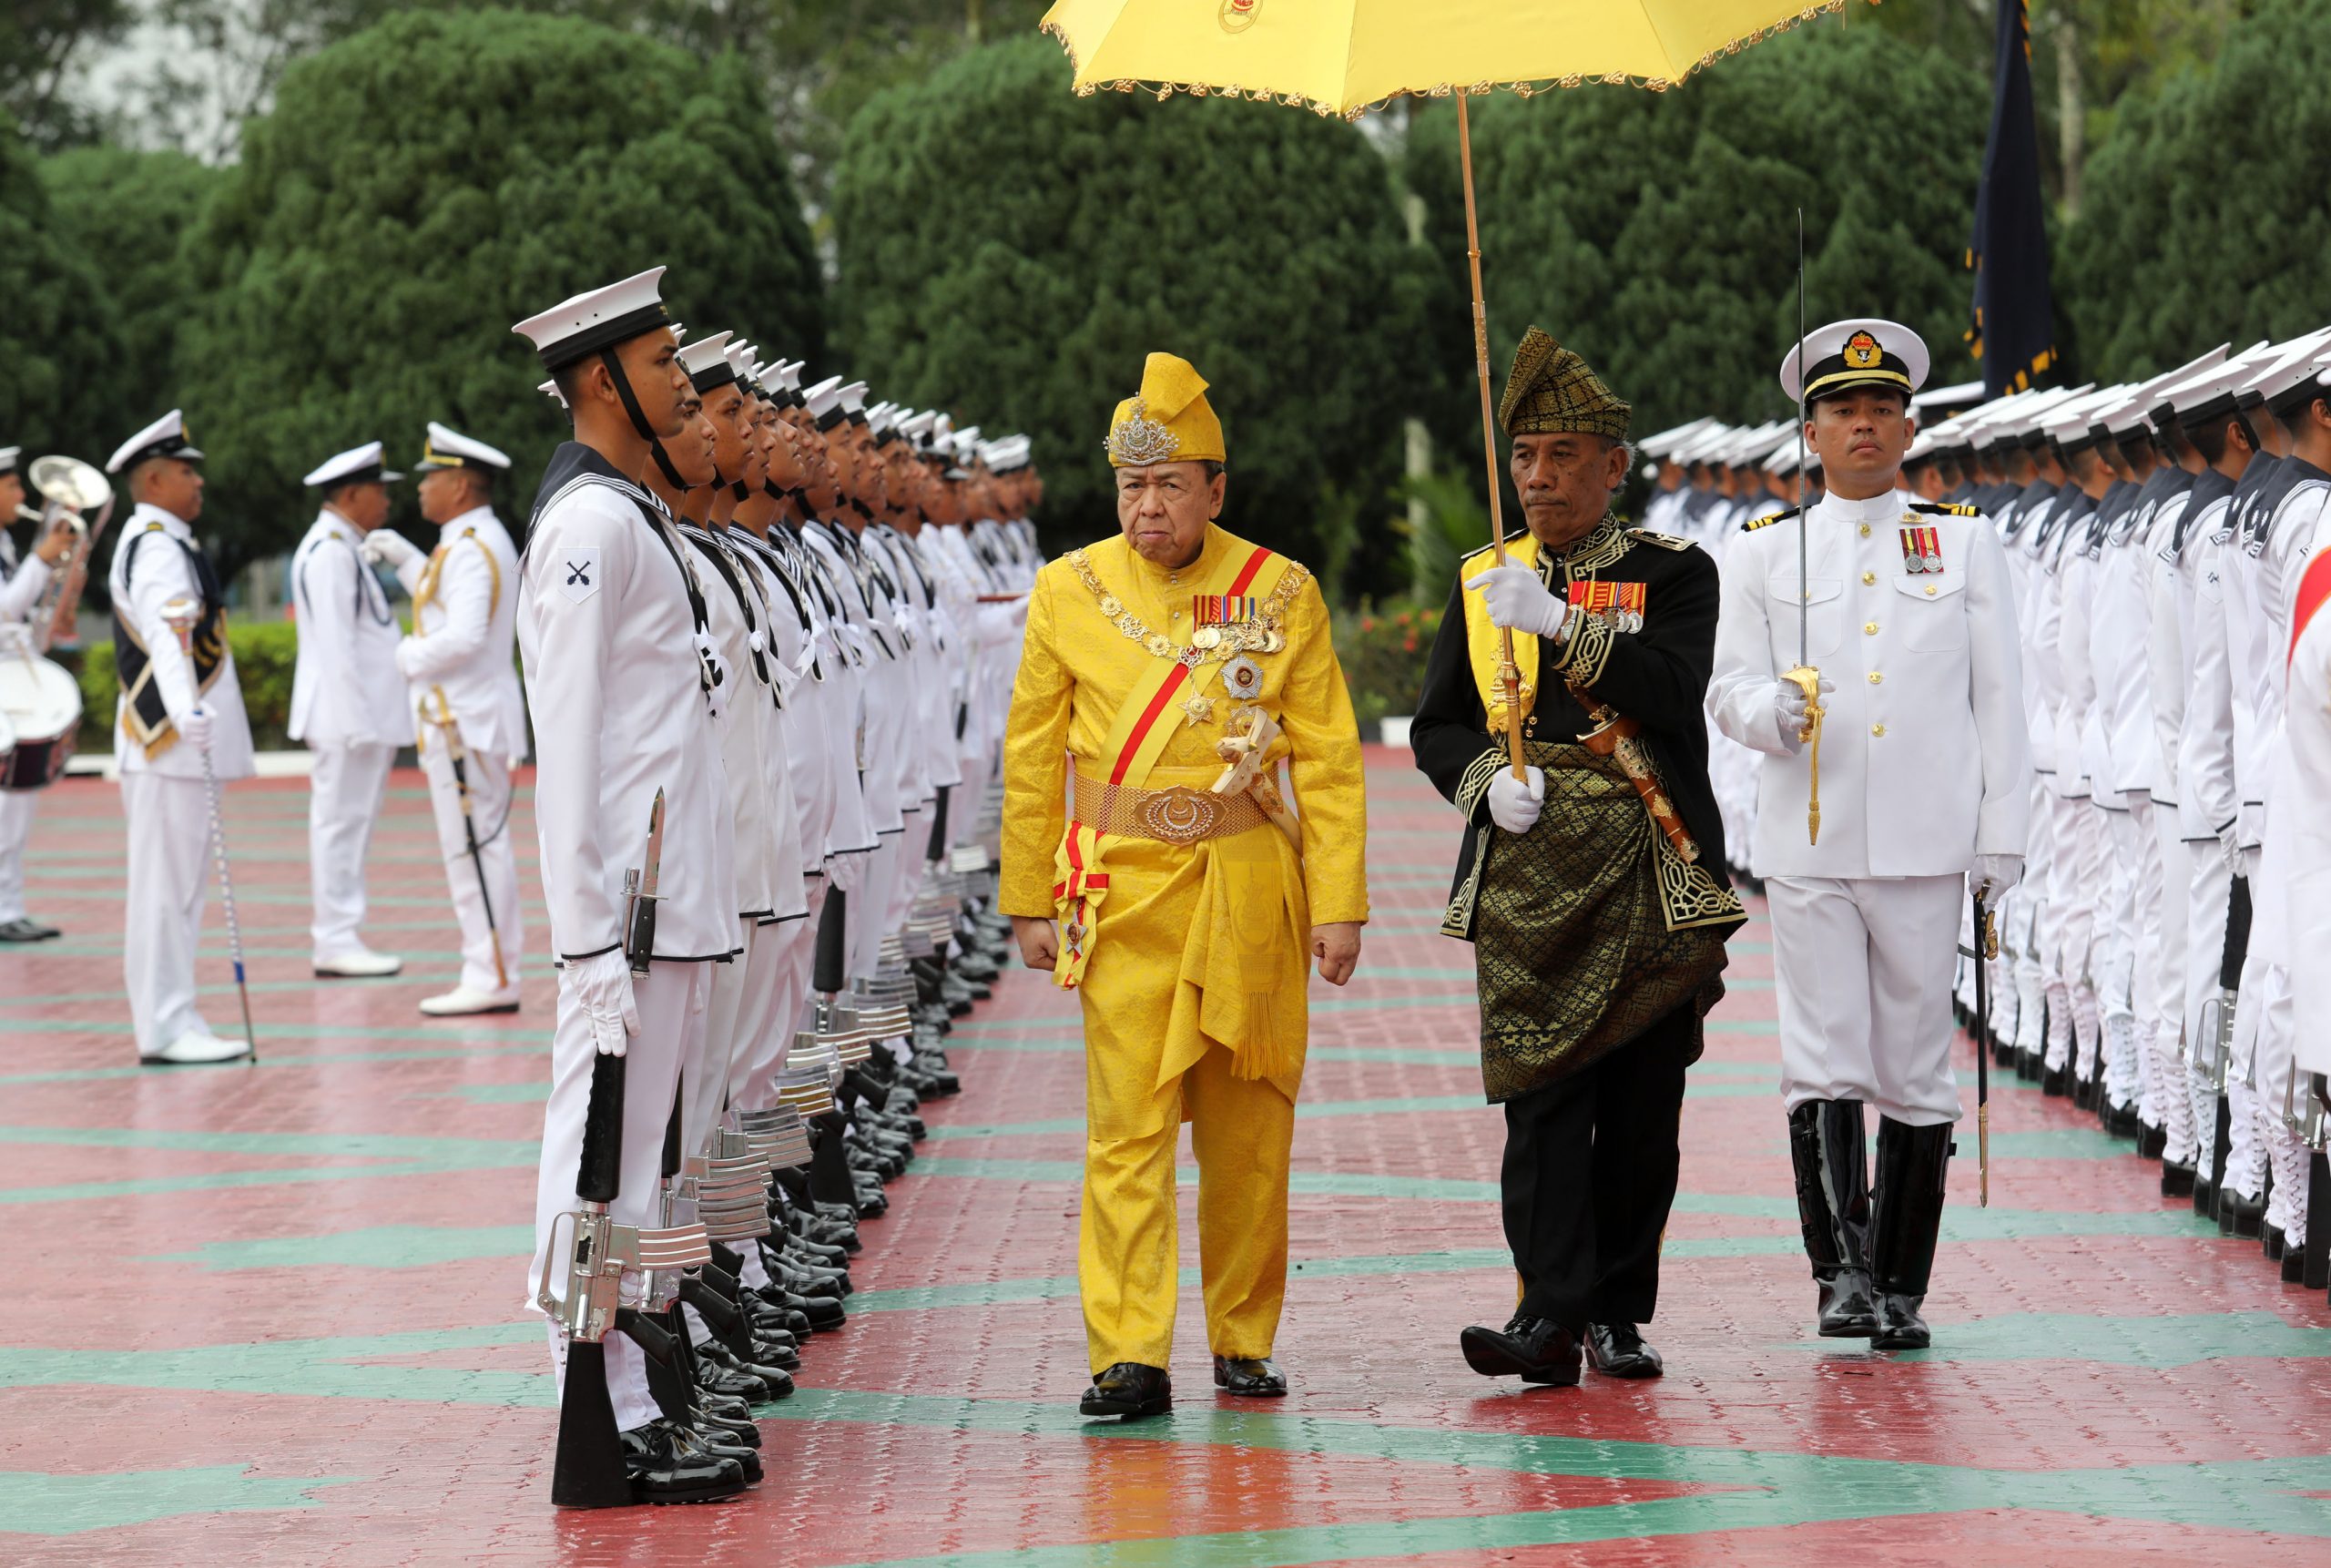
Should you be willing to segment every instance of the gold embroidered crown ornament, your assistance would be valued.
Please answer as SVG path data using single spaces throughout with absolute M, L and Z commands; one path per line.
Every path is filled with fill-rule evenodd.
M 1147 356 L 1139 392 L 1117 404 L 1104 444 L 1113 467 L 1145 466 L 1169 462 L 1226 461 L 1226 446 L 1221 424 L 1204 395 L 1208 384 L 1189 362 L 1171 353 L 1153 352 Z

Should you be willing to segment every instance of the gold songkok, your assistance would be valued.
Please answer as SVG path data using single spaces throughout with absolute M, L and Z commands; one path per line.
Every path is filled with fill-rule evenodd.
M 1171 353 L 1153 352 L 1147 356 L 1139 394 L 1116 405 L 1105 444 L 1113 467 L 1143 466 L 1171 462 L 1227 461 L 1222 427 L 1204 394 L 1208 384 L 1187 361 Z
M 1581 357 L 1533 325 L 1518 344 L 1499 411 L 1500 423 L 1509 436 L 1579 432 L 1624 442 L 1629 427 L 1631 406 L 1616 398 Z

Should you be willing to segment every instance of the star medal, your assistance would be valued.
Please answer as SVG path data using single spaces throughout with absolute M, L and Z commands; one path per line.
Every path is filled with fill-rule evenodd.
M 1210 722 L 1214 715 L 1213 699 L 1202 695 L 1194 695 L 1183 703 L 1183 709 L 1190 722 L 1202 724 Z
M 1242 654 L 1225 664 L 1222 677 L 1226 689 L 1234 699 L 1242 702 L 1249 702 L 1260 696 L 1263 684 L 1263 672 L 1259 666 Z

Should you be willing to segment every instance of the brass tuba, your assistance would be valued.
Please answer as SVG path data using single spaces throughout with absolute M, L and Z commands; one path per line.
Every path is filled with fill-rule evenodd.
M 107 477 L 93 465 L 67 455 L 53 454 L 36 458 L 26 470 L 33 488 L 42 495 L 45 504 L 38 512 L 20 504 L 17 515 L 37 521 L 41 536 L 62 525 L 73 531 L 76 540 L 62 568 L 53 575 L 42 600 L 29 618 L 37 647 L 44 652 L 59 638 L 71 641 L 94 545 L 108 522 L 116 497 Z

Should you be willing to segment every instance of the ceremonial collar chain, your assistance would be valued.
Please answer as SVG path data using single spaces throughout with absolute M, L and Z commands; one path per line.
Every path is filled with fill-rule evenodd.
M 1253 619 L 1238 623 L 1197 626 L 1191 646 L 1179 645 L 1162 633 L 1152 630 L 1107 589 L 1094 571 L 1085 550 L 1079 548 L 1064 557 L 1102 611 L 1127 638 L 1143 646 L 1154 657 L 1171 660 L 1194 669 L 1210 660 L 1229 660 L 1249 652 L 1276 653 L 1285 648 L 1284 615 L 1308 575 L 1299 564 L 1288 562 L 1277 583 Z

